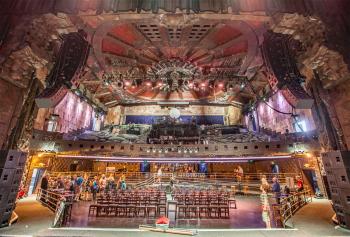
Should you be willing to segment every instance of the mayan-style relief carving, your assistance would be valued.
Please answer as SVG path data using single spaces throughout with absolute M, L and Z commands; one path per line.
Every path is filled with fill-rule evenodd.
M 314 69 L 317 69 L 324 87 L 329 88 L 342 82 L 350 78 L 350 74 L 348 68 L 343 59 L 342 55 L 335 51 L 329 49 L 323 45 L 319 46 L 315 44 L 312 48 L 308 49 L 311 55 L 303 60 L 303 64 L 307 67 Z
M 12 32 L 9 34 L 7 42 L 3 45 L 2 54 L 3 57 L 0 61 L 0 76 L 4 78 L 12 81 L 21 87 L 27 87 L 30 76 L 33 71 L 35 71 L 36 77 L 44 84 L 46 78 L 54 60 L 54 53 L 57 51 L 60 44 L 60 34 L 75 31 L 74 27 L 69 20 L 66 15 L 62 14 L 55 15 L 51 14 L 46 14 L 39 17 L 30 18 L 28 17 L 23 17 L 21 23 L 17 24 Z
M 29 46 L 25 47 L 12 53 L 2 66 L 1 69 L 0 76 L 3 78 L 16 83 L 19 87 L 26 88 L 31 77 L 32 72 L 35 71 L 36 75 L 37 76 L 42 79 L 46 78 L 47 72 L 47 67 L 48 61 L 37 56 Z
M 274 25 L 272 26 L 272 30 L 277 33 L 287 34 L 292 36 L 295 39 L 301 42 L 304 50 L 298 54 L 298 62 L 309 70 L 317 69 L 322 83 L 325 88 L 328 88 L 337 84 L 344 80 L 350 78 L 350 74 L 348 69 L 341 54 L 328 48 L 325 44 L 325 26 L 321 20 L 312 16 L 304 16 L 297 14 L 283 14 L 275 16 Z

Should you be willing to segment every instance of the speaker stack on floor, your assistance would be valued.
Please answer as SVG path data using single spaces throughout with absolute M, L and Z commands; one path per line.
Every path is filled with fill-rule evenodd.
M 26 162 L 27 154 L 23 152 L 19 151 L 11 150 L 0 150 L 0 227 L 8 226 L 13 211 L 15 207 L 15 204 L 17 196 L 23 173 L 24 167 Z
M 324 153 L 321 154 L 326 174 L 334 209 L 336 213 L 339 225 L 346 228 L 350 228 L 350 151 L 333 151 Z

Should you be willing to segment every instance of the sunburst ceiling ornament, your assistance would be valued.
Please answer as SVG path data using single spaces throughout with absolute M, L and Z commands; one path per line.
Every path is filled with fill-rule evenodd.
M 158 85 L 161 90 L 169 92 L 170 91 L 179 91 L 189 90 L 194 81 L 201 78 L 202 74 L 201 69 L 193 64 L 175 59 L 172 60 L 162 61 L 152 66 L 147 72 L 147 79 L 153 82 L 158 81 Z

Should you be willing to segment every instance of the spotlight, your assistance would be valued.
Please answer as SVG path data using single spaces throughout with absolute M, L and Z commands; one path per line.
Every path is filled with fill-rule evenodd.
M 150 87 L 152 85 L 151 82 L 146 82 L 146 86 Z
M 123 85 L 123 84 L 120 80 L 117 84 L 118 87 L 122 87 Z
M 125 83 L 125 86 L 130 86 L 130 82 L 129 81 L 125 81 L 124 85 Z
M 106 87 L 107 86 L 111 83 L 107 80 L 104 80 L 103 83 Z
M 201 87 L 205 87 L 207 85 L 204 83 L 205 82 L 201 83 Z
M 242 90 L 245 86 L 245 83 L 241 83 L 240 87 Z
M 218 86 L 219 88 L 223 88 L 224 86 L 224 84 L 223 83 L 219 83 Z
M 158 84 L 159 88 L 161 86 L 163 86 L 163 84 L 164 83 L 160 82 Z

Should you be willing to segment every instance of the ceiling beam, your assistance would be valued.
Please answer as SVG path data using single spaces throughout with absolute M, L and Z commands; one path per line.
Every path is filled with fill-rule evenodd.
M 188 25 L 190 26 L 186 26 L 184 29 L 183 27 L 180 38 L 180 45 L 183 45 L 188 43 L 188 39 L 192 30 L 192 25 Z
M 191 62 L 203 63 L 207 61 L 208 60 L 212 61 L 211 60 L 213 59 L 214 55 L 208 53 L 201 56 L 196 58 Z
M 208 39 L 208 38 L 216 33 L 224 24 L 220 23 L 216 25 L 209 30 L 207 32 L 202 38 L 199 42 L 198 41 L 194 47 L 193 47 L 189 53 L 188 58 L 190 61 L 193 57 L 198 51 L 197 49 L 205 49 L 208 44 L 209 46 L 212 42 L 212 41 Z
M 113 41 L 128 49 L 129 50 L 138 50 L 135 47 L 123 41 L 117 37 L 112 34 L 108 33 L 107 32 L 106 39 L 107 39 L 111 41 Z
M 242 35 L 241 35 L 237 37 L 228 41 L 228 42 L 221 44 L 215 47 L 210 49 L 210 52 L 213 54 L 215 54 L 215 51 L 220 51 L 222 53 L 225 48 L 228 48 L 235 44 L 237 44 L 243 42 L 245 39 L 246 38 Z
M 95 97 L 97 97 L 97 98 L 112 94 L 112 92 L 110 91 L 106 91 L 108 92 L 103 92 L 96 94 L 95 93 Z
M 243 55 L 246 55 L 246 53 L 241 53 L 243 54 L 239 54 L 231 55 L 227 56 L 217 57 L 211 60 L 209 64 L 207 63 L 198 63 L 198 65 L 203 66 L 211 66 L 215 64 L 219 64 L 225 62 L 230 61 L 230 63 L 235 60 L 239 60 L 237 59 L 242 58 Z
M 207 44 L 207 43 L 211 43 L 212 41 L 207 38 L 209 38 L 213 35 L 223 26 L 225 25 L 222 23 L 220 23 L 216 25 L 209 30 L 198 43 L 198 45 Z
M 118 100 L 114 100 L 104 103 L 104 105 L 110 107 L 111 106 L 119 103 Z
M 168 47 L 170 46 L 169 43 L 170 41 L 167 28 L 160 26 L 159 25 L 160 38 L 161 36 L 162 43 L 163 45 Z
M 108 39 L 111 41 L 115 41 L 116 43 L 121 45 L 126 48 L 134 54 L 135 54 L 136 57 L 144 61 L 153 63 L 154 62 L 158 62 L 158 61 L 152 58 L 145 55 L 143 51 L 133 46 L 126 43 L 115 36 L 111 34 L 108 33 L 106 37 Z
M 208 51 L 204 49 L 200 50 L 199 48 L 199 50 L 190 52 L 191 55 L 188 58 L 189 61 L 197 60 L 196 59 L 201 57 L 204 56 L 208 55 Z M 195 50 L 194 48 L 193 50 Z
M 146 36 L 133 24 L 132 23 L 132 28 L 136 35 L 142 38 L 143 38 L 144 42 L 141 46 L 142 48 L 142 50 L 147 50 L 145 51 L 149 52 L 157 58 L 160 58 L 163 54 L 153 43 L 150 39 Z M 153 48 L 157 51 L 156 53 L 149 49 L 149 48 Z
M 137 60 L 136 59 L 125 56 L 113 54 L 114 53 L 104 51 L 104 54 L 106 54 L 113 59 L 113 58 L 119 60 L 123 61 L 127 63 L 132 63 L 130 64 L 135 65 L 137 64 Z
M 102 82 L 99 80 L 88 80 L 80 82 L 87 85 L 94 85 L 99 84 Z

